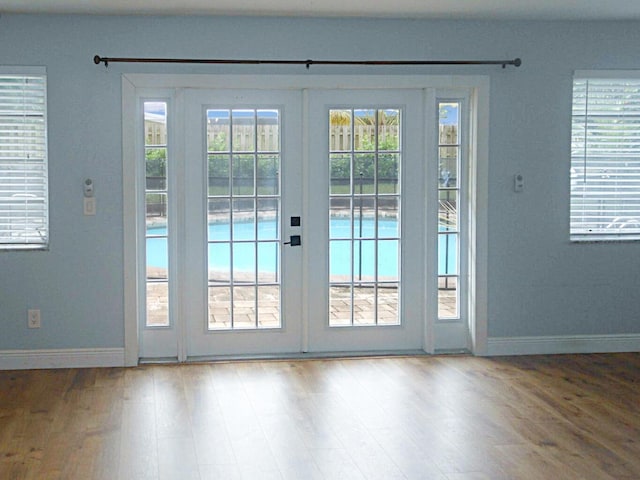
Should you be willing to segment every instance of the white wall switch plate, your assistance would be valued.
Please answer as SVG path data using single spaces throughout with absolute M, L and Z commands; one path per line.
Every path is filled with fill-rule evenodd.
M 83 208 L 85 217 L 86 216 L 94 216 L 96 213 L 96 201 L 95 197 L 85 197 L 83 198 L 84 202 L 84 208 Z

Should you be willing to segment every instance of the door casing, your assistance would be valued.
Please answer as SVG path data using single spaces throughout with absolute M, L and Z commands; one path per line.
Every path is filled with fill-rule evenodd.
M 423 313 L 421 347 L 429 353 L 448 348 L 457 341 L 461 349 L 466 348 L 479 355 L 486 353 L 487 335 L 487 304 L 486 300 L 487 252 L 488 135 L 489 78 L 485 76 L 344 76 L 337 75 L 317 76 L 172 75 L 124 74 L 122 78 L 123 146 L 124 263 L 124 304 L 125 362 L 128 366 L 137 364 L 140 356 L 139 303 L 141 284 L 141 268 L 136 247 L 140 231 L 139 212 L 135 207 L 140 191 L 143 174 L 140 170 L 139 153 L 140 124 L 136 116 L 142 98 L 160 97 L 174 99 L 180 96 L 185 88 L 201 88 L 294 89 L 301 91 L 303 115 L 307 114 L 309 91 L 316 89 L 420 89 L 424 91 L 425 102 L 435 102 L 439 91 L 453 92 L 468 99 L 471 114 L 469 118 L 468 186 L 468 258 L 466 274 L 467 282 L 468 316 L 461 325 L 452 327 L 451 322 L 437 322 L 437 306 L 423 298 L 417 300 Z M 181 362 L 188 358 L 181 325 L 175 327 L 176 358 Z M 436 263 L 427 261 L 425 270 L 426 282 L 435 282 L 437 277 Z M 429 132 L 435 132 L 436 119 L 426 118 L 425 151 L 429 151 Z M 427 217 L 435 229 L 436 215 L 429 216 L 430 210 L 438 207 L 427 201 Z M 306 341 L 308 330 L 302 325 L 302 352 L 310 346 Z M 426 159 L 426 172 L 435 171 L 434 160 Z M 435 239 L 426 238 L 426 248 L 435 248 Z M 176 126 L 180 131 L 180 112 L 176 112 Z M 470 333 L 461 344 L 460 331 Z M 309 209 L 309 199 L 304 197 L 303 210 Z M 308 141 L 309 131 L 302 131 L 303 142 Z M 174 303 L 178 309 L 185 299 L 177 298 Z M 309 161 L 308 152 L 303 152 L 303 163 Z M 308 293 L 303 293 L 302 303 L 308 302 Z M 180 139 L 175 139 L 174 146 L 182 148 Z M 309 281 L 305 275 L 303 282 Z

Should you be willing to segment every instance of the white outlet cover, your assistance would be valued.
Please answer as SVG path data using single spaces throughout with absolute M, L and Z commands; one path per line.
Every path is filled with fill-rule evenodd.
M 40 328 L 41 326 L 41 317 L 40 310 L 36 309 L 29 309 L 28 312 L 28 327 L 31 328 Z

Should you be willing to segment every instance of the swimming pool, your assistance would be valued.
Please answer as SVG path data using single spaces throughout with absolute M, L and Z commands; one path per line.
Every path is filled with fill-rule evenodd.
M 359 240 L 349 241 L 351 225 L 349 218 L 332 218 L 330 223 L 331 237 L 336 239 L 330 243 L 330 269 L 332 275 L 347 276 L 351 274 L 351 259 L 353 254 L 355 275 L 372 276 L 375 270 L 375 242 L 371 240 Z M 392 219 L 379 219 L 378 224 L 378 277 L 394 278 L 398 276 L 398 240 L 384 239 L 398 235 L 398 223 Z M 257 230 L 258 239 L 264 241 L 257 244 L 257 263 L 260 272 L 273 273 L 279 270 L 278 245 L 276 241 L 277 222 L 272 220 L 258 221 Z M 439 274 L 455 273 L 456 269 L 456 237 L 452 235 L 440 235 L 439 240 Z M 256 252 L 253 243 L 235 243 L 233 259 L 235 272 L 255 272 Z M 147 266 L 167 269 L 167 238 L 152 238 L 147 238 Z M 221 243 L 209 244 L 209 270 L 228 272 L 231 258 L 229 244 Z M 237 222 L 233 224 L 233 240 L 251 240 L 255 238 L 254 226 L 252 222 Z M 227 242 L 231 235 L 230 225 L 223 223 L 209 223 L 209 238 Z M 362 237 L 371 237 L 374 233 L 374 219 L 364 218 L 362 224 Z M 147 230 L 148 235 L 166 235 L 166 227 L 152 227 Z M 355 224 L 356 234 L 359 234 L 359 225 Z

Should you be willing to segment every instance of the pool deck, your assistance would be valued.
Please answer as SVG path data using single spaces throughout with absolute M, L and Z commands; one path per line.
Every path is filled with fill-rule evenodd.
M 279 286 L 266 286 L 259 289 L 259 306 L 257 319 L 255 304 L 255 290 L 253 286 L 246 287 L 236 287 L 234 293 L 234 317 L 233 324 L 234 328 L 245 330 L 259 328 L 278 328 L 280 324 Z M 209 296 L 209 330 L 227 330 L 231 328 L 231 302 L 228 288 L 211 288 Z M 147 314 L 148 326 L 166 326 L 168 305 L 166 283 L 149 283 L 147 290 Z M 353 313 L 354 325 L 374 325 L 375 297 L 371 288 L 354 287 L 353 302 Z M 350 325 L 351 309 L 351 295 L 347 287 L 332 287 L 330 317 L 332 326 Z M 392 288 L 378 288 L 378 325 L 394 325 L 398 323 L 397 317 L 398 299 L 397 290 Z M 438 309 L 440 318 L 456 318 L 456 290 L 440 289 L 438 293 Z

